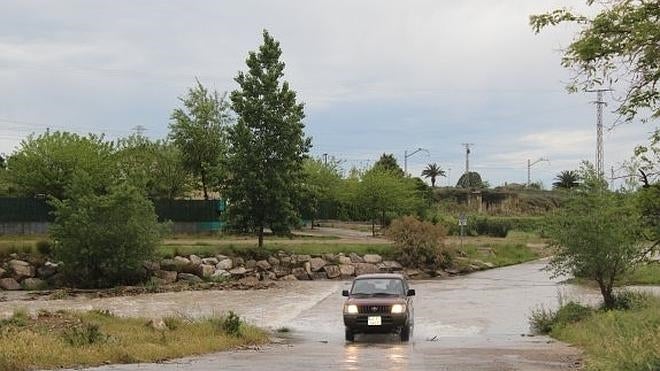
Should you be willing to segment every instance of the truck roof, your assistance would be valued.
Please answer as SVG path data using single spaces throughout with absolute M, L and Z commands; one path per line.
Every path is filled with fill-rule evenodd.
M 355 279 L 400 279 L 404 279 L 403 275 L 396 273 L 374 273 L 370 274 L 364 274 L 356 277 Z

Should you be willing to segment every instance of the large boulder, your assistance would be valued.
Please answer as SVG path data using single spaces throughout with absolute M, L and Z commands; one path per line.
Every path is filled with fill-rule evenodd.
M 20 290 L 21 288 L 20 284 L 13 278 L 3 278 L 1 279 L 0 280 L 0 288 L 1 288 L 5 290 Z
M 389 272 L 397 271 L 401 271 L 403 268 L 401 264 L 395 261 L 383 261 L 382 263 L 378 264 L 378 266 L 379 270 Z
M 289 256 L 282 256 L 278 259 L 280 260 L 280 264 L 287 267 L 292 265 L 293 263 L 294 265 L 294 260 Z
M 273 256 L 269 256 L 267 260 L 268 262 L 271 266 L 275 266 L 280 264 L 280 260 Z
M 54 275 L 58 272 L 58 264 L 48 261 L 41 266 L 37 269 L 37 273 L 40 278 L 45 279 L 49 278 Z
M 327 265 L 323 267 L 323 269 L 329 279 L 337 278 L 341 276 L 341 272 L 340 268 L 336 265 Z
M 203 258 L 202 260 L 202 264 L 212 265 L 214 266 L 218 264 L 219 262 L 219 260 L 215 257 L 211 257 L 207 258 Z
M 259 281 L 257 277 L 253 276 L 248 276 L 239 280 L 239 283 L 246 286 L 247 287 L 251 288 L 257 286 L 259 283 Z
M 297 267 L 292 269 L 292 275 L 294 275 L 295 276 L 297 280 L 309 280 L 310 278 L 305 269 L 301 267 Z
M 221 270 L 229 270 L 233 268 L 233 263 L 232 259 L 228 258 L 227 258 L 220 260 L 216 265 L 216 269 Z
M 188 273 L 179 273 L 177 277 L 178 281 L 189 283 L 202 283 L 203 281 L 201 278 L 196 275 Z
M 339 267 L 340 273 L 343 278 L 347 278 L 352 276 L 355 275 L 355 266 L 351 264 L 340 264 Z
M 35 267 L 29 263 L 21 260 L 13 259 L 8 262 L 7 266 L 12 273 L 14 278 L 17 280 L 21 280 L 25 278 L 35 277 L 36 273 Z
M 38 290 L 42 290 L 46 288 L 47 288 L 47 286 L 46 282 L 38 278 L 26 278 L 21 282 L 21 286 L 26 290 L 31 290 L 29 291 Z
M 197 275 L 204 278 L 208 278 L 212 276 L 212 274 L 216 271 L 215 266 L 211 265 L 204 264 L 200 264 L 198 267 L 197 271 Z
M 311 271 L 314 272 L 319 271 L 327 264 L 325 260 L 321 258 L 311 258 L 309 262 L 310 264 Z
M 280 265 L 273 268 L 273 273 L 275 273 L 278 278 L 281 277 L 291 274 L 291 269 L 287 267 L 283 266 Z
M 359 254 L 354 253 L 350 253 L 349 255 L 349 259 L 350 257 L 352 263 L 362 263 L 364 262 L 363 258 L 358 255 Z
M 335 263 L 337 262 L 337 255 L 336 255 L 332 253 L 324 253 L 323 255 L 322 253 L 322 258 L 328 262 Z
M 228 271 L 220 269 L 221 270 L 217 270 L 211 275 L 211 279 L 216 281 L 228 279 L 232 275 Z
M 2 278 L 6 272 L 6 270 L 0 267 L 0 278 Z
M 173 271 L 159 270 L 154 273 L 154 276 L 159 279 L 163 281 L 165 284 L 169 284 L 174 283 L 177 279 L 177 272 Z
M 376 273 L 378 272 L 378 268 L 375 264 L 365 263 L 356 263 L 355 266 L 355 275 L 357 276 L 365 274 Z
M 160 263 L 161 270 L 172 271 L 177 271 L 178 264 L 177 263 L 174 259 L 162 259 Z
M 267 271 L 267 270 L 271 269 L 271 264 L 266 260 L 260 260 L 256 262 L 256 267 L 263 271 Z
M 344 265 L 351 264 L 352 262 L 351 258 L 346 256 L 339 256 L 337 259 L 338 263 Z
M 233 260 L 233 265 L 236 266 L 240 266 L 245 264 L 245 260 L 241 257 L 235 257 L 231 260 Z
M 304 254 L 302 255 L 296 255 L 295 258 L 295 262 L 298 263 L 302 263 L 307 262 L 311 260 L 311 256 L 309 255 Z
M 248 269 L 254 269 L 256 266 L 256 260 L 252 259 L 245 261 L 245 267 Z
M 328 277 L 326 273 L 322 271 L 317 271 L 319 272 L 312 272 L 311 276 L 310 276 L 312 280 L 323 280 L 328 278 Z
M 260 273 L 260 276 L 261 280 L 275 280 L 277 279 L 277 275 L 273 272 L 269 271 L 264 271 Z
M 240 276 L 244 275 L 249 272 L 248 271 L 245 267 L 237 267 L 230 270 L 229 269 L 229 273 L 233 276 Z
M 200 265 L 202 264 L 202 260 L 199 256 L 195 255 L 190 255 L 188 259 L 190 260 L 191 264 L 196 265 L 194 266 Z
M 365 263 L 376 264 L 381 263 L 383 260 L 381 256 L 376 254 L 367 254 L 363 256 L 363 259 Z
M 149 272 L 154 272 L 160 270 L 160 262 L 148 260 L 143 262 L 143 267 Z

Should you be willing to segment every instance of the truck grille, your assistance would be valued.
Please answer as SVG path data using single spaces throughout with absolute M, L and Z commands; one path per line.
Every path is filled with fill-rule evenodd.
M 392 316 L 387 315 L 389 316 L 381 316 L 381 320 L 382 326 L 392 326 L 394 322 Z M 368 316 L 359 316 L 357 317 L 356 318 L 356 323 L 359 327 L 360 326 L 366 327 L 368 324 Z
M 391 306 L 389 305 L 359 305 L 358 308 L 358 313 L 370 313 L 368 314 L 390 313 L 391 311 Z

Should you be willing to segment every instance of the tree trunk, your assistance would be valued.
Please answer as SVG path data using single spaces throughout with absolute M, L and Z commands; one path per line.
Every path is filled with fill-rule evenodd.
M 313 231 L 314 227 L 314 218 L 315 217 L 311 216 L 311 228 Z
M 612 285 L 609 285 L 605 283 L 602 279 L 597 279 L 597 280 L 601 294 L 603 298 L 605 308 L 609 309 L 613 308 L 614 304 L 614 299 L 612 293 Z
M 206 181 L 206 174 L 203 170 L 201 173 L 201 178 L 203 190 L 204 198 L 206 200 L 210 199 L 208 197 Z
M 433 177 L 431 179 L 432 184 L 432 188 L 435 188 L 435 185 L 436 179 L 437 178 Z
M 258 236 L 258 247 L 263 247 L 264 228 L 263 226 L 263 225 L 259 227 Z
M 372 236 L 374 237 L 376 236 L 375 231 L 375 217 L 372 217 Z

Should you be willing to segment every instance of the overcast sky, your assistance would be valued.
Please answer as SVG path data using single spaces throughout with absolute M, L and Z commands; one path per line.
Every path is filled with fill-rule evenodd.
M 409 171 L 416 176 L 429 161 L 451 169 L 450 180 L 453 184 L 464 170 L 464 142 L 474 143 L 470 163 L 491 185 L 526 181 L 526 159 L 549 158 L 551 162 L 534 165 L 532 178 L 549 186 L 558 170 L 576 168 L 582 159 L 594 161 L 595 129 L 594 97 L 588 94 L 566 94 L 564 87 L 571 74 L 560 66 L 560 48 L 568 46 L 575 29 L 566 25 L 535 36 L 528 25 L 528 15 L 564 5 L 584 10 L 584 0 L 543 1 L 527 0 L 403 1 L 182 1 L 47 1 L 3 0 L 0 4 L 0 153 L 12 153 L 25 135 L 47 129 L 105 133 L 112 139 L 130 134 L 136 125 L 145 126 L 148 137 L 161 138 L 167 136 L 169 115 L 196 76 L 205 84 L 223 92 L 235 89 L 234 75 L 245 68 L 245 56 L 260 45 L 262 29 L 266 28 L 280 41 L 286 66 L 285 76 L 306 106 L 306 132 L 313 137 L 313 155 L 328 154 L 344 161 L 344 166 L 368 166 L 384 152 L 395 154 L 403 166 L 403 151 L 422 147 L 429 151 L 409 158 Z M 605 162 L 608 169 L 631 156 L 634 146 L 644 142 L 656 123 L 622 126 L 605 135 Z M 615 116 L 606 113 L 606 126 Z

